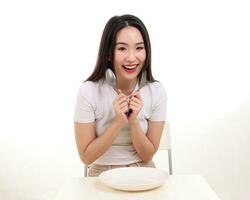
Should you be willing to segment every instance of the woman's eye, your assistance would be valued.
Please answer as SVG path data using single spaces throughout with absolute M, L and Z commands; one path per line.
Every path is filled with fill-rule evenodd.
M 137 50 L 141 50 L 145 48 L 142 46 L 136 48 Z
M 127 49 L 124 47 L 119 47 L 118 49 L 119 51 L 123 51 Z

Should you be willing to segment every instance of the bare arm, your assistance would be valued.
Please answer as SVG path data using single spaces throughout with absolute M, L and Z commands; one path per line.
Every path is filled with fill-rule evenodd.
M 105 152 L 106 152 L 113 142 L 117 136 L 122 126 L 119 122 L 113 120 L 110 125 L 101 136 L 97 137 L 96 136 L 95 122 L 89 123 L 79 123 L 75 122 L 75 135 L 77 147 L 80 158 L 83 162 L 87 164 L 91 164 L 93 162 L 98 158 Z
M 129 108 L 132 109 L 132 113 L 129 115 L 128 119 L 130 126 L 130 133 L 132 142 L 139 156 L 143 161 L 147 161 L 151 160 L 154 154 L 156 153 L 160 143 L 160 140 L 165 122 L 164 121 L 158 122 L 149 121 L 148 124 L 148 130 L 146 136 L 143 132 L 141 128 L 138 120 L 137 117 L 143 106 L 143 102 L 140 95 L 138 91 L 133 93 L 132 93 L 129 105 Z
M 119 94 L 114 101 L 113 104 L 116 114 L 116 116 L 108 127 L 102 135 L 98 137 L 96 135 L 96 129 L 95 122 L 89 123 L 79 123 L 75 122 L 75 133 L 76 143 L 79 155 L 81 160 L 86 164 L 90 164 L 100 157 L 104 153 L 105 153 L 112 144 L 115 139 L 118 135 L 121 129 L 127 122 L 127 118 L 125 114 L 128 110 L 127 97 L 123 94 Z
M 134 122 L 130 124 L 131 131 L 130 133 L 132 142 L 139 156 L 143 161 L 147 161 L 151 160 L 153 156 L 157 151 L 159 146 L 162 133 L 164 125 L 165 122 L 155 122 L 149 121 L 147 135 L 144 134 L 139 124 L 138 120 L 135 120 Z

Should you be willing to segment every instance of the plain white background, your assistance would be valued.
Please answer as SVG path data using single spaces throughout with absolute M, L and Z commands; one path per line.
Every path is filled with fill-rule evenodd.
M 89 2 L 85 1 L 9 1 L 0 2 L 0 130 L 0 200 L 34 200 L 53 199 L 57 190 L 66 178 L 83 175 L 83 166 L 78 157 L 75 145 L 73 126 L 73 115 L 77 91 L 82 81 L 90 75 L 96 62 L 98 47 L 103 28 L 110 16 L 130 13 L 139 16 L 147 27 L 152 41 L 152 63 L 154 77 L 165 85 L 168 95 L 168 119 L 171 124 L 174 174 L 201 174 L 222 200 L 248 199 L 250 195 L 250 162 L 249 158 L 250 148 L 250 81 L 249 76 L 250 56 L 250 7 L 248 1 L 239 0 L 181 1 L 102 1 L 93 0 Z

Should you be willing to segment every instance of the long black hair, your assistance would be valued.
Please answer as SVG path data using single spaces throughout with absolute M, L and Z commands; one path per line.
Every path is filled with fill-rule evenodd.
M 152 77 L 151 64 L 151 47 L 149 35 L 147 30 L 145 26 L 141 20 L 137 17 L 132 15 L 127 14 L 125 15 L 112 17 L 107 23 L 102 34 L 102 36 L 99 48 L 98 56 L 94 71 L 86 81 L 91 81 L 96 82 L 105 77 L 105 72 L 108 67 L 114 72 L 114 52 L 116 41 L 116 36 L 119 31 L 123 28 L 128 26 L 132 26 L 138 29 L 143 37 L 146 54 L 146 58 L 142 69 L 139 75 L 139 80 L 141 77 L 142 71 L 147 70 L 147 81 L 152 82 L 157 81 Z

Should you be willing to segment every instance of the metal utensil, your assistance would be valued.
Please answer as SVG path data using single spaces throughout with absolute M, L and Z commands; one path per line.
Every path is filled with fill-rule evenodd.
M 143 71 L 142 74 L 141 79 L 139 85 L 139 87 L 137 91 L 138 91 L 143 87 L 146 85 L 147 81 L 147 71 Z M 129 111 L 125 114 L 128 116 L 131 114 L 132 110 L 133 109 L 129 109 Z
M 106 80 L 110 86 L 111 85 L 114 89 L 116 91 L 117 91 L 116 84 L 116 77 L 112 70 L 108 68 L 105 73 L 105 76 Z
M 109 85 L 111 85 L 117 92 L 116 83 L 116 77 L 112 70 L 108 68 L 105 73 L 105 77 Z M 146 85 L 147 81 L 147 71 L 143 71 L 142 74 L 141 79 L 139 85 L 139 89 L 136 91 L 138 91 L 143 87 Z
M 105 75 L 106 81 L 107 81 L 109 85 L 113 87 L 115 91 L 117 91 L 116 82 L 116 77 L 112 70 L 108 68 L 105 73 Z M 141 79 L 139 85 L 139 89 L 136 91 L 138 91 L 143 87 L 146 85 L 147 81 L 147 71 L 143 71 L 142 74 Z M 132 111 L 131 108 L 128 112 L 126 112 L 127 117 Z
M 142 74 L 141 79 L 139 84 L 139 88 L 138 91 L 143 87 L 146 85 L 147 81 L 147 71 L 143 71 Z

